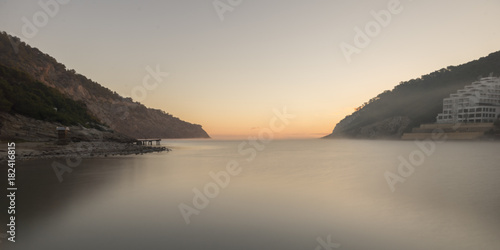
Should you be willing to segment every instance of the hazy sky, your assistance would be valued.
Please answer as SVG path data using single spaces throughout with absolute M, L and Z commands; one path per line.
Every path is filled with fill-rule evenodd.
M 143 78 L 148 75 L 147 67 L 170 73 L 159 78 L 161 82 L 144 96 L 136 95 L 146 106 L 162 109 L 186 121 L 200 124 L 214 138 L 254 134 L 268 125 L 273 115 L 273 108 L 284 109 L 296 116 L 279 137 L 318 137 L 330 133 L 336 123 L 356 107 L 385 90 L 391 89 L 401 81 L 412 79 L 450 65 L 461 64 L 500 50 L 500 0 L 466 0 L 403 0 L 399 1 L 379 0 L 354 1 L 346 0 L 219 0 L 136 1 L 42 0 L 38 1 L 0 0 L 0 29 L 17 36 L 29 44 L 52 56 L 65 65 L 124 96 L 133 96 L 132 91 L 143 88 Z M 349 62 L 341 48 L 341 43 L 352 52 Z M 363 40 L 356 27 L 365 34 L 368 26 L 368 40 Z M 381 15 L 378 22 L 372 11 Z M 39 3 L 51 3 L 47 9 Z M 218 2 L 219 13 L 213 5 Z M 29 29 L 26 20 L 34 26 Z

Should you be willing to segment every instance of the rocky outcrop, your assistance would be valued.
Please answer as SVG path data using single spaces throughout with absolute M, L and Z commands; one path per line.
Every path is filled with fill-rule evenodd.
M 331 135 L 324 138 L 345 138 L 380 139 L 399 139 L 404 132 L 404 131 L 408 129 L 411 123 L 410 117 L 402 116 L 398 116 L 389 118 L 370 124 L 353 129 L 350 129 L 350 125 L 356 118 L 356 116 L 349 116 L 337 124 Z
M 13 49 L 10 39 L 18 39 L 1 32 L 0 37 L 0 63 L 4 65 L 27 73 L 32 77 L 48 86 L 55 88 L 67 96 L 74 100 L 83 102 L 91 113 L 101 121 L 117 132 L 136 138 L 206 138 L 210 137 L 199 125 L 186 122 L 160 110 L 151 109 L 129 98 L 125 98 L 78 73 L 73 70 L 67 70 L 65 66 L 46 54 L 21 42 L 17 43 L 17 50 Z
M 63 158 L 75 160 L 76 159 L 82 159 L 94 157 L 104 157 L 121 155 L 142 154 L 167 151 L 172 151 L 166 147 L 152 146 L 144 146 L 127 143 L 113 142 L 107 141 L 105 142 L 78 142 L 65 145 L 59 145 L 48 142 L 39 142 L 35 143 L 31 142 L 20 143 L 16 143 L 16 161 L 20 161 L 34 159 L 46 159 Z M 6 162 L 8 156 L 6 150 L 0 149 L 0 163 Z
M 53 142 L 57 140 L 57 134 L 56 127 L 64 126 L 62 124 L 43 121 L 16 114 L 11 114 L 3 112 L 0 112 L 0 140 L 5 141 L 19 141 L 42 142 Z M 104 141 L 125 143 L 131 143 L 135 141 L 135 139 L 113 131 L 103 126 L 100 130 L 86 128 L 82 126 L 70 126 L 69 129 L 68 138 L 70 142 L 79 142 L 84 141 L 91 142 L 95 141 L 104 142 Z
M 4 141 L 11 140 L 34 141 L 49 141 L 57 139 L 57 134 L 55 128 L 59 125 L 51 123 L 26 117 L 21 115 L 14 115 L 2 112 L 0 112 L 0 140 Z
M 335 136 L 333 135 L 340 136 L 346 133 L 344 132 L 349 129 L 350 124 L 359 116 L 359 113 L 353 113 L 352 115 L 348 115 L 337 124 L 336 125 L 331 135 L 327 136 L 328 137 L 332 137 Z
M 404 132 L 408 127 L 411 121 L 408 117 L 402 116 L 397 116 L 399 117 L 394 117 L 386 119 L 376 123 L 362 127 L 359 132 L 358 136 L 362 138 L 379 139 L 385 138 L 388 139 L 399 139 Z
M 20 115 L 0 112 L 0 141 L 16 141 L 16 160 L 62 158 L 77 156 L 83 158 L 87 158 L 101 156 L 140 154 L 165 151 L 170 151 L 170 149 L 163 147 L 155 147 L 135 145 L 136 140 L 132 138 L 116 132 L 105 127 L 101 127 L 100 130 L 86 128 L 82 126 L 70 126 L 68 134 L 68 142 L 61 146 L 57 142 L 57 132 L 55 128 L 63 125 L 34 119 Z M 5 148 L 0 150 L 0 162 L 7 160 L 7 152 Z

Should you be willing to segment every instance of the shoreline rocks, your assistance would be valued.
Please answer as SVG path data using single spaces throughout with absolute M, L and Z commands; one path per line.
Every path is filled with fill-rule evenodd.
M 122 155 L 135 155 L 158 152 L 171 151 L 171 149 L 160 146 L 149 146 L 137 145 L 129 143 L 111 142 L 76 142 L 65 145 L 58 145 L 51 142 L 24 142 L 22 143 L 16 143 L 16 161 L 21 161 L 35 159 L 45 159 L 73 157 L 88 158 L 113 156 Z M 7 151 L 1 148 L 0 153 L 0 162 L 7 161 Z

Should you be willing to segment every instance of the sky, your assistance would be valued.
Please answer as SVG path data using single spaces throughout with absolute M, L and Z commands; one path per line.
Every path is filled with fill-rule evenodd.
M 390 90 L 402 81 L 413 79 L 451 65 L 462 64 L 500 50 L 500 1 L 496 0 L 433 0 L 373 0 L 359 1 L 337 0 L 187 0 L 165 1 L 155 0 L 137 1 L 115 0 L 104 1 L 74 0 L 0 0 L 0 29 L 41 50 L 77 72 L 124 96 L 131 97 L 149 107 L 161 109 L 188 122 L 199 124 L 215 139 L 243 138 L 267 129 L 277 110 L 285 110 L 294 116 L 282 131 L 274 134 L 274 138 L 316 138 L 330 134 L 336 123 L 362 104 L 385 90 Z

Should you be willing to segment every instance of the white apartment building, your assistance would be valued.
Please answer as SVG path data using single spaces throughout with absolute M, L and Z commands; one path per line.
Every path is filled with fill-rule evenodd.
M 443 112 L 437 115 L 437 123 L 481 123 L 492 122 L 500 116 L 500 78 L 490 76 L 476 81 L 453 94 L 443 100 Z

